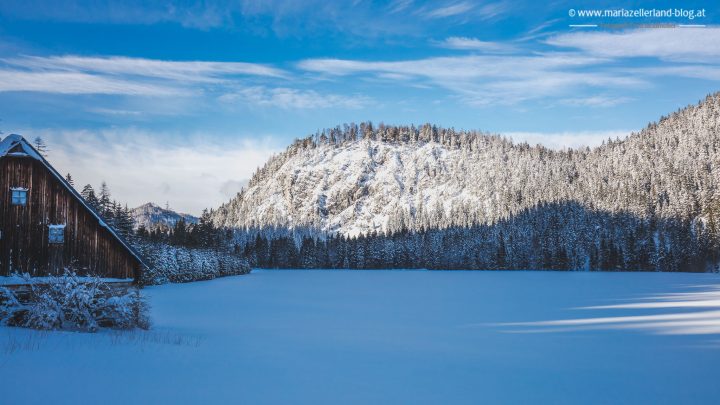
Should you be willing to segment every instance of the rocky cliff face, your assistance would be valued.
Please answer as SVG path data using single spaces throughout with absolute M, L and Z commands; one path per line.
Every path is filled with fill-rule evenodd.
M 415 230 L 494 223 L 543 204 L 571 201 L 590 209 L 614 213 L 628 213 L 641 218 L 674 218 L 688 220 L 707 218 L 720 208 L 720 95 L 714 94 L 697 104 L 680 110 L 619 141 L 608 141 L 600 147 L 559 151 L 512 141 L 497 135 L 438 128 L 430 125 L 419 127 L 374 126 L 367 124 L 339 127 L 295 142 L 283 153 L 273 158 L 253 176 L 247 188 L 212 214 L 215 225 L 241 228 L 271 226 L 315 228 L 324 231 L 349 235 L 405 229 Z

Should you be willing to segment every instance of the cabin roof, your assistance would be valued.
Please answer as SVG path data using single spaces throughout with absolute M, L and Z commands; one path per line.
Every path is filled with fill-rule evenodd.
M 139 254 L 115 229 L 107 224 L 103 219 L 65 179 L 62 175 L 57 172 L 41 154 L 20 135 L 16 134 L 11 134 L 0 141 L 0 160 L 6 156 L 21 157 L 28 157 L 40 161 L 60 182 L 97 220 L 100 226 L 106 228 L 115 239 L 144 267 L 148 267 Z
M 15 156 L 19 156 L 26 155 L 38 160 L 44 160 L 40 154 L 20 135 L 16 134 L 11 134 L 0 141 L 0 158 L 8 155 Z

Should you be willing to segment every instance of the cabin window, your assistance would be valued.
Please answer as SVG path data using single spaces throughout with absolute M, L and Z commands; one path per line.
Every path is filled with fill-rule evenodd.
M 11 205 L 25 206 L 27 203 L 27 195 L 28 189 L 24 188 L 16 187 L 11 189 Z
M 64 244 L 64 234 L 65 224 L 61 224 L 59 225 L 49 225 L 48 240 L 50 244 Z

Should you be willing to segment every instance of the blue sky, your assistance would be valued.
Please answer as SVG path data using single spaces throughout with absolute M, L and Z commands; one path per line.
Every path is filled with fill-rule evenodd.
M 282 150 L 294 138 L 343 123 L 367 121 L 403 124 L 431 122 L 443 126 L 497 132 L 554 146 L 597 144 L 602 138 L 621 136 L 720 89 L 720 34 L 714 2 L 681 2 L 660 5 L 649 2 L 567 2 L 442 0 L 374 2 L 282 1 L 182 2 L 26 1 L 5 0 L 0 5 L 0 130 L 45 137 L 51 148 L 50 159 L 61 170 L 72 172 L 79 183 L 108 181 L 117 198 L 134 206 L 149 200 L 194 213 L 227 200 L 272 153 Z M 705 18 L 570 18 L 569 9 L 705 9 Z M 637 24 L 653 23 L 702 24 L 704 28 L 572 28 L 570 24 Z

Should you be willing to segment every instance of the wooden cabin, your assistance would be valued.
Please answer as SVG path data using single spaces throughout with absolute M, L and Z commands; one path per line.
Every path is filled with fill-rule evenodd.
M 33 276 L 42 276 L 62 274 L 64 268 L 70 267 L 81 275 L 91 274 L 106 278 L 139 280 L 141 271 L 145 266 L 140 255 L 112 228 L 48 162 L 41 154 L 20 135 L 10 135 L 0 141 L 0 276 L 7 276 L 16 272 L 28 273 Z

